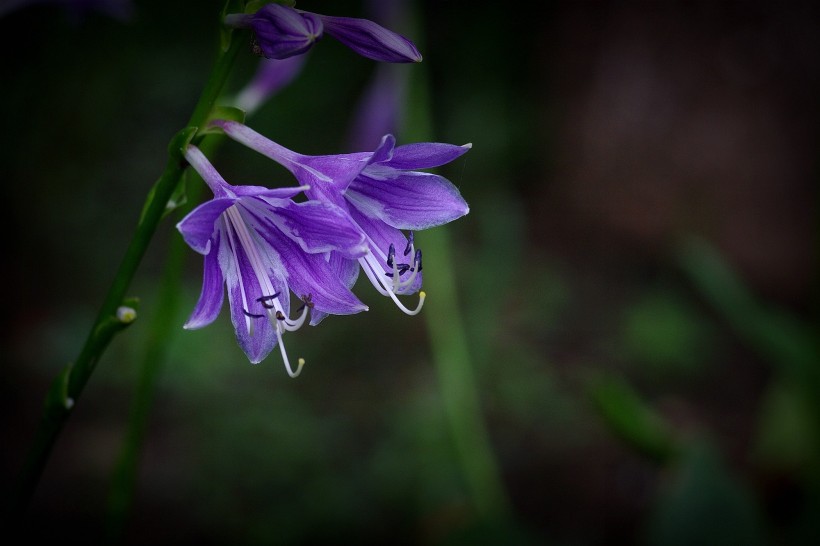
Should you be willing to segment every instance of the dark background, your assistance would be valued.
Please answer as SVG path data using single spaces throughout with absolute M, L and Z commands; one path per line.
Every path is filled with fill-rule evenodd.
M 253 367 L 237 347 L 226 311 L 204 331 L 181 330 L 199 292 L 201 261 L 186 253 L 183 300 L 154 400 L 125 541 L 130 544 L 492 543 L 609 544 L 808 544 L 820 538 L 818 363 L 817 180 L 818 7 L 812 2 L 539 2 L 536 11 L 506 2 L 421 2 L 424 64 L 430 82 L 434 139 L 474 147 L 465 157 L 437 171 L 454 181 L 471 207 L 470 215 L 448 226 L 460 302 L 485 420 L 511 508 L 511 517 L 487 522 L 476 514 L 449 431 L 423 316 L 405 317 L 361 279 L 355 291 L 372 309 L 363 315 L 336 317 L 287 337 L 288 350 L 309 360 L 302 377 L 290 381 L 275 354 Z M 76 355 L 118 265 L 148 190 L 164 165 L 167 142 L 186 122 L 212 63 L 220 1 L 136 1 L 126 17 L 46 3 L 19 8 L 0 16 L 2 142 L 0 167 L 5 197 L 0 401 L 3 491 L 8 491 L 31 441 L 49 381 Z M 29 538 L 100 540 L 106 525 L 106 502 L 147 340 L 168 242 L 177 235 L 169 218 L 162 226 L 129 292 L 141 298 L 140 318 L 110 346 L 58 441 L 33 501 L 26 527 Z M 304 154 L 342 152 L 352 110 L 375 65 L 326 37 L 314 49 L 301 77 L 257 113 L 251 126 Z M 291 183 L 284 172 L 233 143 L 224 143 L 213 160 L 233 184 Z M 332 15 L 366 16 L 360 2 L 304 2 L 298 7 Z M 256 59 L 242 54 L 228 90 L 238 90 L 254 71 Z M 438 264 L 424 262 L 430 280 Z

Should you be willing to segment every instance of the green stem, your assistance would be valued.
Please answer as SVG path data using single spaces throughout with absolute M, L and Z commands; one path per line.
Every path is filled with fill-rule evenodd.
M 117 310 L 123 303 L 126 292 L 166 209 L 167 204 L 177 186 L 186 167 L 181 149 L 191 138 L 195 131 L 206 123 L 210 112 L 220 95 L 243 41 L 234 39 L 227 48 L 220 48 L 208 80 L 185 130 L 179 133 L 171 142 L 168 161 L 163 172 L 150 192 L 135 232 L 79 356 L 53 382 L 45 402 L 44 412 L 24 466 L 19 476 L 7 516 L 11 525 L 17 522 L 27 509 L 54 444 L 102 354 L 116 333 L 128 325 L 117 318 Z
M 106 536 L 109 543 L 115 544 L 121 541 L 133 500 L 140 452 L 146 432 L 151 409 L 161 369 L 165 361 L 167 348 L 173 334 L 177 331 L 172 322 L 178 315 L 185 253 L 187 248 L 182 237 L 173 237 L 170 243 L 158 299 L 160 305 L 150 324 L 146 348 L 132 405 L 128 426 L 122 448 L 113 473 L 108 502 L 108 511 L 106 525 Z M 177 211 L 177 216 L 181 218 L 198 203 L 204 187 L 202 183 L 190 184 L 192 171 L 188 171 L 189 183 L 186 192 L 188 203 Z M 224 139 L 218 135 L 208 135 L 198 146 L 206 155 L 210 155 Z
M 158 299 L 160 305 L 150 325 L 146 343 L 146 349 L 141 367 L 122 450 L 115 466 L 110 489 L 106 527 L 107 538 L 113 543 L 119 543 L 132 501 L 138 465 L 138 457 L 147 426 L 154 395 L 161 368 L 165 359 L 167 346 L 175 330 L 173 323 L 178 314 L 185 246 L 182 237 L 173 237 L 170 244 Z
M 422 242 L 430 273 L 424 278 L 428 295 L 424 310 L 433 358 L 438 377 L 438 382 L 450 430 L 467 484 L 477 513 L 485 519 L 501 519 L 509 514 L 509 504 L 482 415 L 478 385 L 469 352 L 467 337 L 456 295 L 455 272 L 450 257 L 452 253 L 449 233 L 446 229 L 440 228 L 423 234 Z
M 448 230 L 443 227 L 424 232 L 418 237 L 424 250 L 426 267 L 425 288 L 428 294 L 423 313 L 426 320 L 432 355 L 438 377 L 438 382 L 450 431 L 474 508 L 479 516 L 487 520 L 499 520 L 508 518 L 511 512 L 508 498 L 484 421 L 481 408 L 478 383 L 473 370 L 466 330 L 457 298 L 456 274 L 452 259 L 453 254 Z M 430 98 L 424 66 L 415 66 L 410 82 L 409 109 L 402 137 L 409 141 L 430 141 L 433 133 L 430 111 Z M 413 25 L 417 45 L 421 45 L 420 25 Z

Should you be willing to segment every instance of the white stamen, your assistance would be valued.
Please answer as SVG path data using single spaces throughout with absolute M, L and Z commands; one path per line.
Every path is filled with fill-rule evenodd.
M 278 343 L 280 350 L 288 375 L 292 378 L 296 378 L 300 374 L 305 362 L 304 358 L 299 358 L 297 362 L 297 370 L 294 372 L 291 367 L 287 353 L 285 349 L 281 331 L 278 327 L 275 330 L 276 332 Z
M 226 223 L 230 245 L 235 249 L 231 253 L 231 254 L 239 283 L 240 293 L 242 300 L 243 311 L 249 311 L 249 308 L 242 275 L 238 260 L 237 251 L 238 247 L 234 233 L 236 228 L 235 228 L 233 220 Z M 254 334 L 254 326 L 250 316 L 245 315 L 245 320 L 247 332 L 251 338 Z M 234 208 L 234 205 L 228 209 Z
M 426 295 L 423 291 L 419 293 L 419 302 L 416 308 L 412 310 L 409 309 L 398 299 L 394 290 L 395 279 L 398 275 L 394 261 L 394 278 L 390 282 L 386 282 L 384 278 L 384 270 L 372 253 L 368 253 L 367 255 L 359 259 L 364 271 L 375 287 L 382 294 L 391 298 L 400 310 L 409 315 L 416 315 L 421 311 Z
M 308 312 L 308 307 L 309 306 L 305 305 L 299 317 L 295 320 L 287 318 L 286 319 L 278 321 L 282 323 L 285 330 L 292 331 L 298 330 L 304 323 L 306 319 Z
M 234 232 L 247 257 L 259 283 L 262 293 L 271 296 L 276 294 L 261 257 L 257 246 L 237 205 L 233 205 L 225 210 L 232 230 L 228 233 Z M 304 359 L 298 359 L 298 369 L 294 372 L 291 367 L 282 336 L 283 332 L 296 330 L 304 324 L 307 314 L 307 305 L 297 320 L 287 318 L 279 295 L 266 300 L 272 302 L 273 306 L 264 305 L 268 319 L 275 332 L 287 373 L 292 377 L 298 376 L 304 363 Z M 248 311 L 247 303 L 238 262 L 236 264 L 242 290 L 243 304 Z M 249 335 L 253 335 L 252 325 L 249 329 Z M 246 322 L 253 323 L 246 314 Z M 284 317 L 281 321 L 278 316 Z

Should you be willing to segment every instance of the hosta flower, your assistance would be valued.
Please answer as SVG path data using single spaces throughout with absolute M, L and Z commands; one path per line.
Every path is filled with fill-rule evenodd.
M 241 109 L 249 116 L 256 112 L 270 97 L 289 84 L 300 72 L 304 63 L 305 56 L 295 56 L 283 60 L 271 59 L 261 59 L 253 77 L 244 88 L 239 91 L 233 101 L 234 106 Z
M 470 210 L 456 187 L 444 177 L 416 170 L 436 167 L 450 162 L 470 150 L 471 144 L 462 146 L 440 143 L 417 143 L 396 147 L 393 135 L 386 135 L 374 152 L 316 156 L 298 154 L 270 140 L 242 124 L 232 121 L 216 120 L 215 124 L 220 126 L 228 136 L 283 165 L 303 184 L 311 188 L 304 193 L 312 200 L 335 205 L 346 210 L 355 224 L 365 236 L 369 253 L 356 259 L 376 290 L 393 300 L 400 309 L 409 314 L 418 313 L 425 297 L 421 291 L 419 305 L 412 310 L 404 306 L 396 296 L 415 293 L 421 289 L 422 252 L 415 248 L 412 231 L 442 225 L 467 214 Z M 358 270 L 339 262 L 332 264 L 346 285 L 352 286 Z M 401 230 L 411 230 L 408 237 Z
M 189 145 L 184 156 L 213 191 L 215 197 L 192 210 L 177 226 L 188 246 L 205 256 L 203 287 L 199 301 L 184 327 L 188 329 L 200 328 L 214 322 L 223 304 L 223 284 L 227 286 L 231 316 L 238 343 L 252 363 L 259 363 L 278 343 L 288 373 L 295 378 L 304 362 L 299 358 L 299 367 L 293 372 L 282 339 L 283 332 L 299 329 L 304 324 L 309 308 L 320 314 L 311 318 L 312 325 L 327 314 L 353 314 L 367 309 L 331 269 L 327 254 L 332 252 L 348 259 L 356 259 L 368 252 L 361 232 L 350 223 L 347 213 L 330 203 L 313 201 L 295 203 L 290 198 L 309 188 L 303 187 L 271 189 L 254 186 L 232 186 L 223 179 L 198 148 Z M 290 290 L 303 300 L 295 318 L 290 317 Z
M 249 28 L 253 30 L 259 52 L 269 58 L 282 59 L 307 52 L 326 33 L 364 57 L 379 61 L 399 63 L 418 62 L 422 60 L 421 54 L 410 40 L 369 20 L 356 18 L 327 16 L 300 10 L 278 4 L 272 3 L 264 6 L 253 14 L 230 14 L 225 16 L 225 25 L 237 28 Z

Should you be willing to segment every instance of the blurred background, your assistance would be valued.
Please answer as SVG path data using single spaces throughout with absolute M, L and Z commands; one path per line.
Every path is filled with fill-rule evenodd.
M 334 318 L 286 337 L 291 356 L 305 356 L 308 365 L 297 380 L 287 378 L 277 353 L 253 367 L 236 345 L 227 312 L 203 331 L 181 330 L 200 292 L 201 261 L 187 251 L 170 343 L 159 355 L 151 351 L 152 327 L 165 298 L 159 290 L 175 220 L 164 221 L 129 292 L 141 299 L 139 320 L 110 345 L 56 444 L 25 523 L 28 538 L 101 541 L 110 525 L 112 482 L 122 451 L 138 379 L 147 358 L 157 373 L 130 509 L 119 531 L 125 544 L 724 544 L 807 544 L 820 542 L 820 382 L 818 249 L 818 5 L 809 1 L 538 2 L 538 11 L 508 4 L 449 0 L 416 4 L 416 26 L 388 25 L 419 41 L 425 62 L 400 70 L 424 70 L 429 93 L 429 139 L 474 146 L 463 158 L 436 170 L 459 187 L 472 212 L 453 224 L 417 235 L 425 260 L 428 307 L 418 317 L 406 317 L 361 278 L 354 291 L 371 307 L 369 313 Z M 4 2 L 0 2 L 2 62 L 0 171 L 5 190 L 0 421 L 2 425 L 2 488 L 8 491 L 30 445 L 50 380 L 77 355 L 124 251 L 149 188 L 164 166 L 167 143 L 189 118 L 214 56 L 220 1 Z M 313 154 L 345 152 L 354 110 L 376 67 L 327 36 L 311 51 L 301 75 L 255 114 L 248 124 L 291 149 Z M 233 142 L 223 142 L 212 158 L 233 184 L 291 185 L 286 172 Z M 361 1 L 302 1 L 297 7 L 319 13 L 376 18 Z M 252 77 L 258 59 L 241 53 L 227 90 L 234 94 Z M 472 410 L 472 430 L 466 435 L 453 416 Z

